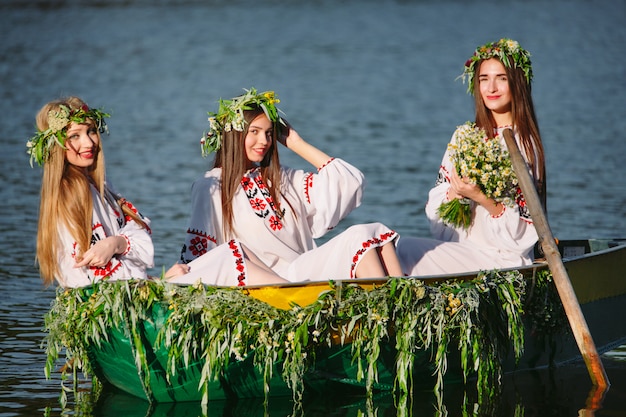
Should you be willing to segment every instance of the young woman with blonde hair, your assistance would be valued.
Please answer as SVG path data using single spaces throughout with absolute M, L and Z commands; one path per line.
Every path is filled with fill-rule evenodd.
M 43 167 L 36 256 L 42 278 L 48 286 L 56 280 L 62 287 L 78 287 L 90 285 L 100 280 L 139 279 L 147 278 L 147 269 L 153 266 L 153 247 L 149 227 L 150 221 L 139 213 L 132 204 L 116 193 L 106 181 L 104 158 L 100 134 L 106 130 L 104 118 L 110 116 L 100 110 L 91 108 L 79 97 L 69 97 L 49 102 L 43 106 L 36 116 L 37 133 L 27 144 L 32 166 L 34 161 Z M 183 265 L 175 265 L 165 274 L 170 277 L 185 273 L 188 268 Z

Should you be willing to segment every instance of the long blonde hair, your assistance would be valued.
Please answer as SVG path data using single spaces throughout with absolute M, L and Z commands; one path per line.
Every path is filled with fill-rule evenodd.
M 63 249 L 59 237 L 59 229 L 65 227 L 77 243 L 77 252 L 78 258 L 91 247 L 92 231 L 93 204 L 90 183 L 95 186 L 101 197 L 110 192 L 105 185 L 105 164 L 100 135 L 98 130 L 98 143 L 94 163 L 86 170 L 74 166 L 66 161 L 66 150 L 57 144 L 51 148 L 49 157 L 43 165 L 37 240 L 36 260 L 43 280 L 46 285 L 51 285 L 59 274 L 58 262 Z M 37 128 L 42 132 L 49 128 L 48 115 L 49 111 L 59 111 L 60 106 L 65 106 L 71 110 L 83 108 L 87 104 L 79 97 L 68 97 L 47 103 L 41 108 L 36 117 Z M 125 214 L 129 215 L 141 225 L 145 227 L 143 222 L 123 204 L 120 204 Z

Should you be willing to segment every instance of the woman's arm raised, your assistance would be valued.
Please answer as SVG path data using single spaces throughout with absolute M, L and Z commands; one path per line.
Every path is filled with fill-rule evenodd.
M 286 125 L 278 136 L 279 142 L 313 165 L 315 168 L 319 169 L 328 162 L 331 158 L 329 155 L 305 141 L 292 127 L 289 123 L 285 121 Z

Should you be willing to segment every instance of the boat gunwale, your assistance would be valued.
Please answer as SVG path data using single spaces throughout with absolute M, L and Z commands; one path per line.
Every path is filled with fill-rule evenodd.
M 389 279 L 398 278 L 413 278 L 429 282 L 437 282 L 451 280 L 472 280 L 484 270 L 477 270 L 454 274 L 418 275 L 412 276 L 377 278 L 337 279 L 314 281 L 291 282 L 266 284 L 247 285 L 240 288 L 244 289 L 279 288 L 284 287 L 288 288 L 303 287 L 325 284 L 332 282 L 337 285 L 364 284 L 385 284 Z M 626 239 L 593 239 L 579 240 L 574 239 L 561 241 L 563 243 L 600 241 L 609 243 L 616 242 L 615 246 L 605 248 L 593 251 L 580 255 L 563 258 L 564 263 L 581 259 L 590 258 L 609 253 L 626 249 Z M 548 267 L 548 262 L 544 260 L 535 260 L 532 264 L 514 267 L 500 268 L 502 269 L 494 268 L 502 272 L 518 271 L 522 272 L 543 269 Z M 213 286 L 217 288 L 233 288 L 226 286 Z M 191 284 L 179 284 L 182 285 L 193 285 Z

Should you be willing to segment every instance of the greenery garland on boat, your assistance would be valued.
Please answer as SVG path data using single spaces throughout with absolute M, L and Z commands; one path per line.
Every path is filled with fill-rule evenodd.
M 203 362 L 201 385 L 204 403 L 209 400 L 207 382 L 217 380 L 230 362 L 242 360 L 251 355 L 258 370 L 264 376 L 266 400 L 269 393 L 269 382 L 276 365 L 281 364 L 281 377 L 292 390 L 295 400 L 301 399 L 304 389 L 303 380 L 306 372 L 314 367 L 317 351 L 336 343 L 351 344 L 352 360 L 358 364 L 357 380 L 362 381 L 370 395 L 377 380 L 377 362 L 383 342 L 393 344 L 396 350 L 395 389 L 410 394 L 415 356 L 418 351 L 432 351 L 437 391 L 441 389 L 448 365 L 448 352 L 457 346 L 464 378 L 476 374 L 478 393 L 488 393 L 492 382 L 500 377 L 501 364 L 511 350 L 518 360 L 523 353 L 524 339 L 523 313 L 528 281 L 517 271 L 482 273 L 474 280 L 437 282 L 426 285 L 423 280 L 408 278 L 392 278 L 368 291 L 355 283 L 332 284 L 313 304 L 281 310 L 248 295 L 245 288 L 218 288 L 201 285 L 177 286 L 161 281 L 134 280 L 99 283 L 88 289 L 59 289 L 50 311 L 45 315 L 46 375 L 48 379 L 63 349 L 76 381 L 76 372 L 81 371 L 87 376 L 94 375 L 89 358 L 89 347 L 107 340 L 110 329 L 123 329 L 134 346 L 135 360 L 146 390 L 150 387 L 148 364 L 140 335 L 140 322 L 150 320 L 152 308 L 160 307 L 169 314 L 155 341 L 168 352 L 167 378 L 174 379 L 177 367 L 199 360 Z M 533 290 L 553 291 L 550 272 L 540 270 L 535 278 L 542 285 L 535 285 Z M 535 299 L 542 303 L 556 300 L 541 295 Z M 63 388 L 61 401 L 65 404 L 68 388 Z M 63 366 L 63 381 L 67 376 L 69 367 Z M 546 307 L 530 307 L 536 314 Z M 97 378 L 92 376 L 94 386 L 100 386 Z M 533 317 L 533 321 L 546 321 L 541 317 Z

